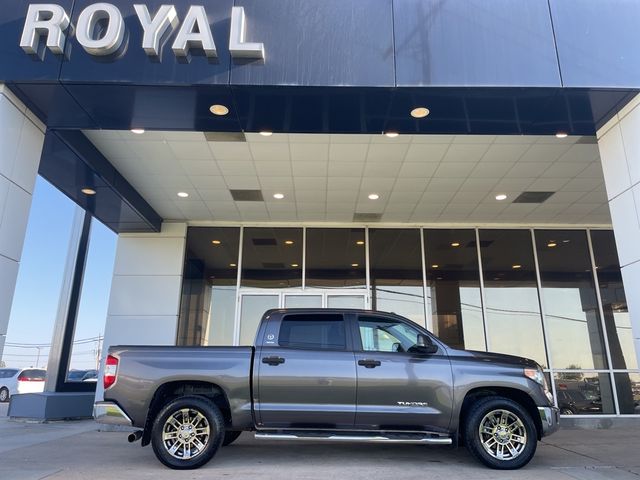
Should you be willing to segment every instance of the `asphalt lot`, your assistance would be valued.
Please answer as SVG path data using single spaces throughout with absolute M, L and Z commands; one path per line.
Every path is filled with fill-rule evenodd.
M 539 444 L 536 456 L 528 466 L 518 471 L 500 472 L 489 470 L 476 463 L 464 449 L 417 446 L 275 442 L 256 441 L 251 434 L 243 434 L 235 444 L 220 451 L 213 461 L 199 470 L 176 472 L 163 467 L 155 458 L 151 449 L 128 443 L 124 432 L 100 432 L 93 421 L 40 424 L 13 422 L 6 418 L 6 405 L 0 405 L 0 478 L 27 480 L 34 479 L 87 479 L 96 480 L 116 478 L 165 479 L 244 478 L 263 480 L 348 478 L 352 480 L 368 480 L 396 478 L 411 479 L 515 479 L 529 479 L 640 480 L 640 428 L 620 428 L 613 430 L 562 430 Z

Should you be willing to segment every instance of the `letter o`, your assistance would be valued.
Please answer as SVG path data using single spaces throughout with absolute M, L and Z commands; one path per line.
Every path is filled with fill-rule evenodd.
M 77 24 L 77 30 L 76 37 L 78 41 L 87 53 L 97 56 L 103 56 L 115 53 L 121 46 L 124 38 L 125 28 L 123 17 L 119 9 L 114 5 L 107 3 L 97 3 L 88 6 L 80 13 Z M 107 26 L 104 35 L 100 38 L 94 38 L 95 29 L 98 22 L 107 20 Z

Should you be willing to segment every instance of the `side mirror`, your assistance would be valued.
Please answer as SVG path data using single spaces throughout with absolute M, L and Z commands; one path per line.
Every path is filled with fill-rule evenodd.
M 438 346 L 434 344 L 428 336 L 423 334 L 418 334 L 417 338 L 417 342 L 416 346 L 412 348 L 414 353 L 427 354 L 434 354 L 438 352 Z

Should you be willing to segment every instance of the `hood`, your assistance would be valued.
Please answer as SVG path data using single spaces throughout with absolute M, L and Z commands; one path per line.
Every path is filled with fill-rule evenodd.
M 490 352 L 466 350 L 462 350 L 450 349 L 449 353 L 450 356 L 472 358 L 477 361 L 482 361 L 495 364 L 499 364 L 524 368 L 538 368 L 538 363 L 531 359 L 510 355 Z

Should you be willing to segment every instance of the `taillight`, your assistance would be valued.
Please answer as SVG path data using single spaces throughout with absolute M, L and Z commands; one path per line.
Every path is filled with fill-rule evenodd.
M 45 381 L 45 379 L 40 377 L 31 377 L 25 376 L 21 374 L 18 378 L 17 380 L 21 382 L 34 382 Z
M 105 390 L 111 387 L 115 383 L 117 375 L 118 359 L 112 355 L 108 355 L 106 360 L 103 381 L 104 388 Z

